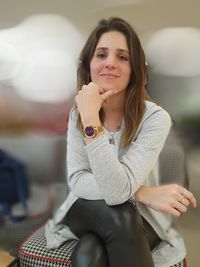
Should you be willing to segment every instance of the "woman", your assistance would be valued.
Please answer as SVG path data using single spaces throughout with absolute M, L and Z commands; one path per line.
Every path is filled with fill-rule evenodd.
M 58 211 L 54 219 L 46 226 L 47 246 L 57 247 L 70 238 L 80 239 L 72 255 L 73 267 L 122 267 L 149 267 L 153 266 L 168 267 L 182 260 L 185 256 L 185 249 L 182 237 L 173 229 L 171 215 L 177 216 L 186 211 L 190 203 L 194 208 L 197 204 L 192 193 L 178 185 L 169 185 L 159 186 L 158 167 L 158 157 L 163 146 L 171 126 L 171 120 L 169 114 L 159 106 L 150 101 L 145 89 L 147 77 L 144 53 L 137 35 L 127 22 L 119 18 L 111 18 L 107 20 L 101 20 L 89 37 L 82 51 L 78 71 L 78 93 L 75 99 L 76 105 L 70 115 L 67 142 L 67 157 L 68 181 L 71 191 L 67 199 Z

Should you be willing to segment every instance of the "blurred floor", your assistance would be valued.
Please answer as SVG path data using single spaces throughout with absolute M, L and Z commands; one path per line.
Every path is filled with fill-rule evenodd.
M 187 255 L 188 267 L 200 267 L 200 147 L 191 149 L 187 152 L 188 164 L 188 169 L 190 180 L 190 189 L 194 194 L 197 199 L 197 205 L 198 205 L 196 209 L 189 208 L 188 212 L 180 217 L 178 224 L 179 230 L 182 234 L 185 240 L 187 251 Z

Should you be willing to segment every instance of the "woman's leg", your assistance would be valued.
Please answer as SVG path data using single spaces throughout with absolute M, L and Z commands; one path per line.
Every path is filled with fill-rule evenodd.
M 72 266 L 75 267 L 108 267 L 108 260 L 106 251 L 103 242 L 99 237 L 94 234 L 90 233 L 88 233 L 81 237 L 72 254 Z
M 97 200 L 93 201 L 78 199 L 71 208 L 64 221 L 78 237 L 82 237 L 87 233 L 95 233 L 104 242 L 108 258 L 109 267 L 119 267 L 123 266 L 130 267 L 154 267 L 150 249 L 149 244 L 145 235 L 142 219 L 137 209 L 133 204 L 126 202 L 120 205 L 112 206 L 107 206 L 104 200 Z

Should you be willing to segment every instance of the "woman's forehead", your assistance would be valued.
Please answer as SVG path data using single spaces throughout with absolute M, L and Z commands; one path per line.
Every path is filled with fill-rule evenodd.
M 99 39 L 98 43 L 97 44 L 96 49 L 100 49 L 101 48 L 103 49 L 110 48 L 127 51 L 127 53 L 129 49 L 128 48 L 127 41 L 125 36 L 123 33 L 116 31 L 108 31 L 110 32 L 103 33 Z

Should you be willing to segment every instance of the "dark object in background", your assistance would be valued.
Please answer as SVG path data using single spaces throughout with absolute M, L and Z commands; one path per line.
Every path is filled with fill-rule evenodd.
M 183 116 L 179 126 L 180 130 L 180 131 L 183 135 L 183 136 L 187 138 L 187 139 L 191 145 L 192 146 L 197 147 L 195 146 L 200 146 L 200 137 L 199 139 L 200 133 L 200 114 L 198 113 L 194 114 L 192 114 Z
M 5 217 L 8 216 L 12 222 L 16 222 L 20 221 L 26 217 L 28 210 L 26 201 L 29 196 L 29 185 L 28 178 L 25 166 L 21 161 L 13 157 L 6 152 L 0 149 L 0 225 L 2 224 Z M 12 204 L 20 203 L 23 209 L 23 215 L 14 215 L 12 211 Z

